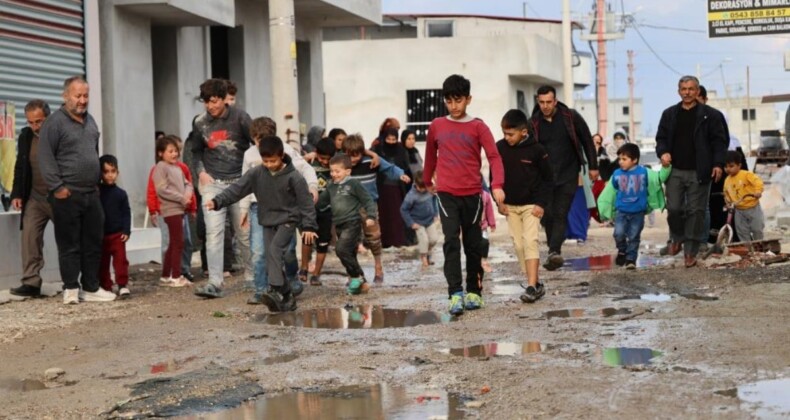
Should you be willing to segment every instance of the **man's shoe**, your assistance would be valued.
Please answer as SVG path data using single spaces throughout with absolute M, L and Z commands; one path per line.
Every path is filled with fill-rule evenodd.
M 682 249 L 682 243 L 680 242 L 671 242 L 668 247 L 668 252 L 667 250 L 668 255 L 673 256 L 677 255 Z
M 194 276 L 189 272 L 187 271 L 182 273 L 182 277 L 183 277 L 190 282 L 194 282 Z
M 350 295 L 357 295 L 363 292 L 363 287 L 366 283 L 364 278 L 352 278 L 348 284 L 347 290 Z
M 210 283 L 197 288 L 194 293 L 198 296 L 210 299 L 223 297 L 221 288 L 220 288 Z
M 75 304 L 79 304 L 79 295 L 80 289 L 63 289 L 63 303 L 67 305 Z
M 615 260 L 615 265 L 618 266 L 624 266 L 626 263 L 626 258 L 625 254 L 618 253 Z
M 686 268 L 690 268 L 696 266 L 697 262 L 696 256 L 686 255 L 684 259 L 685 266 Z
M 484 305 L 482 298 L 479 294 L 475 293 L 467 293 L 464 300 L 464 306 L 466 310 L 474 310 L 481 309 Z
M 539 282 L 536 286 L 528 286 L 526 289 L 524 294 L 520 296 L 520 300 L 525 303 L 533 303 L 542 298 L 545 294 L 545 288 L 543 284 Z
M 41 296 L 41 291 L 40 287 L 36 287 L 25 284 L 18 287 L 10 289 L 10 294 L 17 296 L 28 297 L 37 297 Z
M 450 299 L 449 313 L 454 316 L 459 316 L 463 314 L 465 309 L 464 298 L 463 293 L 457 292 L 452 295 Z
M 287 312 L 296 310 L 296 300 L 292 293 L 283 294 L 271 287 L 268 291 L 261 296 L 262 303 L 266 305 L 270 312 Z
M 544 268 L 549 271 L 553 271 L 558 269 L 562 267 L 564 263 L 564 259 L 560 254 L 556 253 L 550 253 L 546 261 L 543 265 Z
M 247 300 L 247 304 L 254 305 L 258 305 L 263 304 L 263 302 L 262 297 L 263 293 L 256 292 Z
M 625 268 L 628 270 L 634 270 L 636 269 L 636 265 L 634 261 L 627 260 L 625 264 Z
M 78 293 L 78 298 L 83 301 L 88 302 L 105 302 L 114 301 L 117 296 L 113 293 L 109 291 L 100 288 L 94 292 L 88 292 L 81 289 Z

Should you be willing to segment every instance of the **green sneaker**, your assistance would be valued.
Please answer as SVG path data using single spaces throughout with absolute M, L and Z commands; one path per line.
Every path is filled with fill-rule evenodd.
M 464 298 L 463 293 L 459 292 L 453 294 L 450 299 L 449 312 L 451 315 L 458 316 L 464 314 Z
M 347 290 L 350 295 L 357 295 L 361 293 L 363 286 L 365 283 L 363 279 L 359 278 L 352 278 L 349 282 Z
M 480 295 L 473 293 L 467 293 L 465 300 L 465 310 L 475 310 L 480 309 L 485 305 Z

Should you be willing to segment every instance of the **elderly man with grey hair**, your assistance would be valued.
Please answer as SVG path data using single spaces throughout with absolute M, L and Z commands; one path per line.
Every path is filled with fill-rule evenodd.
M 104 214 L 99 196 L 98 185 L 101 175 L 98 152 L 100 135 L 96 122 L 88 112 L 89 85 L 82 77 L 74 76 L 65 80 L 62 98 L 65 103 L 47 118 L 40 131 L 40 147 L 38 157 L 41 174 L 49 191 L 48 197 L 53 211 L 61 277 L 64 284 L 64 304 L 76 304 L 80 301 L 113 301 L 116 295 L 101 288 L 98 277 L 103 236 Z
M 663 165 L 672 165 L 672 171 L 666 186 L 666 204 L 670 234 L 669 255 L 676 255 L 683 249 L 685 267 L 692 267 L 696 265 L 704 223 L 711 181 L 717 181 L 722 177 L 725 156 L 728 146 L 721 114 L 713 108 L 698 102 L 699 82 L 695 76 L 682 76 L 678 83 L 678 91 L 681 101 L 663 111 L 656 135 L 656 152 Z

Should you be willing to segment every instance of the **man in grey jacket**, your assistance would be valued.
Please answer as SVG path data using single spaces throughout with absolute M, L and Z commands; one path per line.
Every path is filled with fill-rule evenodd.
M 94 118 L 88 113 L 89 85 L 82 77 L 74 76 L 65 80 L 63 95 L 64 105 L 47 118 L 40 131 L 40 149 L 38 155 L 41 174 L 47 186 L 54 216 L 55 236 L 58 248 L 61 278 L 64 284 L 64 304 L 76 304 L 80 301 L 113 301 L 115 297 L 114 293 L 100 289 L 98 276 L 101 254 L 104 215 L 97 187 L 101 176 L 98 149 L 100 134 Z

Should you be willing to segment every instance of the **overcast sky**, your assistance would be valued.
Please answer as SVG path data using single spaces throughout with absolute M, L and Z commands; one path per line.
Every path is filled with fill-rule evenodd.
M 728 86 L 731 97 L 746 95 L 746 65 L 750 66 L 752 96 L 786 93 L 790 93 L 790 72 L 784 72 L 784 51 L 790 50 L 790 35 L 753 36 L 709 39 L 707 35 L 707 0 L 612 0 L 608 2 L 617 13 L 632 13 L 639 27 L 639 31 L 660 58 L 656 57 L 634 29 L 628 28 L 624 40 L 607 42 L 609 69 L 609 97 L 628 97 L 626 50 L 635 50 L 635 96 L 644 98 L 644 131 L 649 135 L 654 135 L 662 109 L 679 101 L 676 88 L 680 73 L 696 75 L 699 64 L 702 85 L 724 97 L 724 82 Z M 382 0 L 384 14 L 405 13 L 456 13 L 522 17 L 526 6 L 527 17 L 561 20 L 561 0 L 396 0 Z M 591 11 L 594 0 L 571 0 L 572 16 L 577 20 Z M 588 42 L 578 40 L 578 31 L 574 31 L 574 44 L 579 51 L 589 51 Z M 590 86 L 582 93 L 585 98 L 594 98 L 594 86 Z M 788 104 L 783 104 L 781 109 L 785 110 Z

